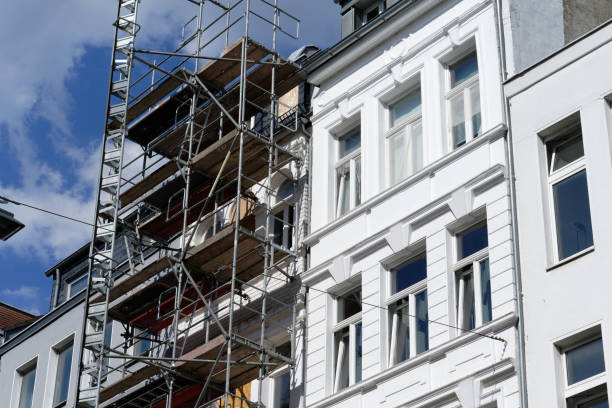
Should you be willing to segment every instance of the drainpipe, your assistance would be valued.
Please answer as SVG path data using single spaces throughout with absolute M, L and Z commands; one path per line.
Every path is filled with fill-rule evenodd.
M 51 306 L 51 310 L 57 307 L 58 305 L 59 293 L 60 283 L 59 285 L 60 279 L 60 269 L 56 267 L 55 272 L 55 280 L 53 286 L 53 302 Z
M 510 210 L 512 229 L 513 265 L 515 285 L 515 294 L 518 320 L 517 324 L 519 377 L 519 389 L 522 408 L 528 408 L 526 376 L 524 324 L 522 298 L 522 288 L 519 255 L 519 246 L 518 242 L 519 236 L 517 218 L 516 195 L 514 162 L 514 158 L 512 142 L 512 131 L 509 100 L 504 93 L 502 85 L 502 100 L 504 120 L 507 126 L 506 143 L 505 151 L 508 169 L 508 191 L 510 199 Z M 500 73 L 502 80 L 502 84 L 507 80 L 508 76 L 507 69 L 505 40 L 502 13 L 502 0 L 495 0 L 494 4 L 494 8 L 496 19 L 496 29 L 498 37 L 498 48 L 500 60 Z

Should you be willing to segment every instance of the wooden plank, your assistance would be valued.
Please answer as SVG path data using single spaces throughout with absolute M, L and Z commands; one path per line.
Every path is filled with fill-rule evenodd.
M 159 368 L 148 365 L 129 375 L 122 377 L 113 383 L 102 388 L 100 392 L 100 402 L 103 402 L 121 393 L 126 391 L 132 387 L 154 376 L 160 372 Z
M 130 204 L 178 171 L 175 162 L 168 162 L 150 174 L 123 193 L 122 193 L 120 197 L 122 208 Z
M 152 107 L 183 83 L 174 77 L 169 76 L 154 88 L 133 104 L 128 108 L 127 123 L 129 123 Z
M 133 275 L 121 280 L 110 289 L 109 301 L 112 302 L 122 295 L 127 293 L 145 281 L 171 266 L 169 258 L 163 257 L 146 266 L 142 270 L 138 271 Z M 90 303 L 102 302 L 104 299 L 99 293 L 94 299 L 90 300 Z

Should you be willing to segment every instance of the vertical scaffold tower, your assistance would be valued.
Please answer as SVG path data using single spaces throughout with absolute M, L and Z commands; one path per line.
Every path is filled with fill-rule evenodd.
M 147 7 L 146 0 L 118 0 L 103 141 L 80 354 L 81 361 L 76 399 L 78 407 L 245 407 L 262 402 L 263 381 L 272 371 L 295 370 L 299 326 L 296 322 L 302 299 L 298 274 L 303 269 L 304 251 L 300 242 L 305 232 L 308 152 L 308 89 L 297 61 L 283 58 L 278 50 L 279 36 L 297 41 L 300 21 L 278 6 L 278 0 L 176 0 L 178 13 L 193 15 L 180 30 L 181 41 L 162 50 L 138 49 L 135 39 L 137 34 L 146 36 L 146 21 L 137 24 L 138 9 Z M 258 395 L 251 395 L 250 382 L 259 380 Z M 253 39 L 266 33 L 268 42 Z

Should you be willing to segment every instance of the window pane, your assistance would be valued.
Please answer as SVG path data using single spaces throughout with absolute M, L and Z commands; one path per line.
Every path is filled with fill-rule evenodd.
M 425 254 L 421 254 L 395 270 L 394 272 L 395 276 L 395 283 L 394 292 L 398 292 L 411 286 L 427 278 L 426 258 Z
M 355 204 L 356 206 L 360 204 L 361 202 L 361 161 L 360 157 L 359 157 L 355 159 L 355 178 L 356 182 L 355 189 Z
M 70 375 L 72 359 L 73 346 L 71 344 L 58 353 L 58 358 L 56 379 L 53 403 L 54 406 L 62 402 L 67 400 L 69 384 L 70 382 Z
M 361 288 L 359 290 L 349 293 L 339 298 L 339 312 L 338 321 L 344 320 L 362 311 L 361 300 Z
M 488 247 L 488 239 L 487 226 L 486 222 L 481 222 L 458 235 L 458 253 L 459 259 L 462 259 L 477 252 L 482 249 Z
M 35 382 L 36 366 L 35 366 L 21 373 L 21 383 L 19 404 L 18 408 L 32 408 L 33 393 L 34 389 Z
M 284 217 L 284 211 L 282 210 L 274 214 L 274 221 L 273 242 L 281 247 L 283 244 L 283 235 L 284 221 L 283 223 Z
M 581 135 L 562 142 L 553 148 L 554 161 L 552 170 L 555 171 L 579 159 L 584 156 L 583 144 Z
M 361 381 L 362 377 L 362 324 L 361 322 L 355 325 L 355 382 Z
M 407 118 L 414 114 L 418 114 L 421 109 L 421 92 L 420 88 L 413 91 L 402 99 L 393 105 L 391 109 L 391 128 L 405 122 Z
M 280 186 L 278 190 L 277 196 L 277 200 L 281 200 L 285 199 L 290 196 L 294 193 L 294 186 L 292 181 L 290 180 L 285 180 Z
M 407 298 L 397 302 L 396 321 L 396 327 L 392 328 L 395 330 L 395 339 L 396 343 L 395 348 L 395 354 L 394 359 L 391 363 L 397 363 L 408 359 L 410 354 L 410 343 L 409 320 L 410 320 L 408 304 L 407 303 L 408 299 Z
M 454 147 L 459 147 L 466 143 L 466 138 L 465 119 L 464 98 L 463 93 L 461 93 L 452 98 L 450 102 L 451 106 L 451 120 L 452 134 Z
M 472 137 L 475 138 L 480 134 L 481 130 L 481 111 L 479 89 L 479 85 L 477 84 L 470 89 L 470 99 L 471 109 L 472 119 L 471 117 L 472 125 Z
M 466 268 L 470 271 L 470 273 L 465 273 L 459 278 L 458 287 L 459 285 L 458 306 L 458 312 L 459 328 L 466 330 L 471 330 L 475 328 L 475 308 L 474 293 L 473 274 L 471 273 L 471 267 Z
M 349 163 L 346 163 L 337 169 L 337 185 L 338 190 L 337 215 L 340 216 L 347 213 L 349 211 L 350 203 L 350 174 Z
M 412 169 L 412 173 L 415 173 L 423 167 L 423 145 L 422 124 L 421 120 L 412 123 L 411 134 L 410 146 Z
M 347 327 L 336 333 L 335 336 L 336 364 L 334 389 L 339 390 L 348 386 L 349 380 L 348 372 L 349 362 L 349 328 Z
M 88 276 L 84 275 L 82 276 L 71 283 L 70 284 L 70 294 L 69 296 L 71 297 L 77 294 L 83 290 L 84 290 L 87 284 L 87 280 Z
M 452 88 L 460 84 L 470 78 L 474 75 L 478 73 L 478 69 L 477 56 L 475 52 L 473 52 L 456 63 L 450 67 L 451 71 L 451 78 Z
M 290 408 L 290 389 L 291 383 L 290 372 L 286 372 L 277 379 L 278 395 L 278 408 Z
M 137 356 L 146 354 L 151 348 L 151 344 L 150 337 L 151 339 L 151 334 L 139 329 L 136 329 L 135 334 L 137 338 L 134 345 L 134 355 L 138 355 Z
M 577 408 L 609 408 L 608 399 L 607 395 L 602 396 L 589 401 L 587 402 L 577 404 Z
M 389 139 L 390 174 L 390 181 L 391 185 L 395 184 L 405 178 L 408 174 L 407 167 L 406 154 L 407 150 L 405 146 L 405 142 L 407 130 L 405 129 Z
M 415 295 L 416 305 L 416 352 L 417 354 L 428 350 L 428 316 L 427 295 L 427 291 L 424 291 Z
M 492 318 L 491 286 L 490 281 L 489 262 L 488 257 L 487 259 L 480 261 L 481 288 L 482 310 L 482 320 L 483 324 L 490 322 Z
M 340 139 L 340 156 L 341 158 L 354 151 L 360 148 L 361 137 L 359 128 L 345 136 Z
M 293 231 L 294 215 L 294 208 L 295 207 L 291 206 L 287 209 L 288 216 L 286 222 L 285 228 L 287 236 L 287 248 L 292 248 Z
M 571 385 L 605 371 L 604 357 L 603 352 L 602 339 L 598 338 L 568 351 L 566 353 L 567 383 Z
M 559 259 L 563 259 L 593 245 L 593 241 L 591 223 L 589 201 L 586 175 L 586 171 L 583 170 L 554 185 L 553 189 L 556 223 L 558 250 Z

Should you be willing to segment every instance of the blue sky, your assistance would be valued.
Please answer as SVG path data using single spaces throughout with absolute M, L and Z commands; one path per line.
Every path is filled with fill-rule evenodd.
M 91 222 L 99 156 L 98 151 L 103 127 L 115 1 L 83 0 L 65 0 L 58 2 L 34 1 L 6 2 L 0 17 L 0 108 L 0 195 Z M 22 207 L 9 204 L 1 207 L 15 214 L 27 227 L 7 241 L 0 241 L 0 300 L 35 313 L 44 313 L 48 310 L 52 279 L 45 277 L 44 272 L 87 242 L 91 233 L 90 227 Z M 193 9 L 183 7 L 185 0 L 142 0 L 139 20 L 144 27 L 137 37 L 137 48 L 170 50 L 180 38 L 181 27 L 191 16 Z M 279 47 L 288 51 L 307 43 L 326 48 L 339 40 L 340 24 L 339 7 L 330 0 L 279 0 L 280 6 L 301 19 L 301 39 L 297 42 L 283 40 Z

